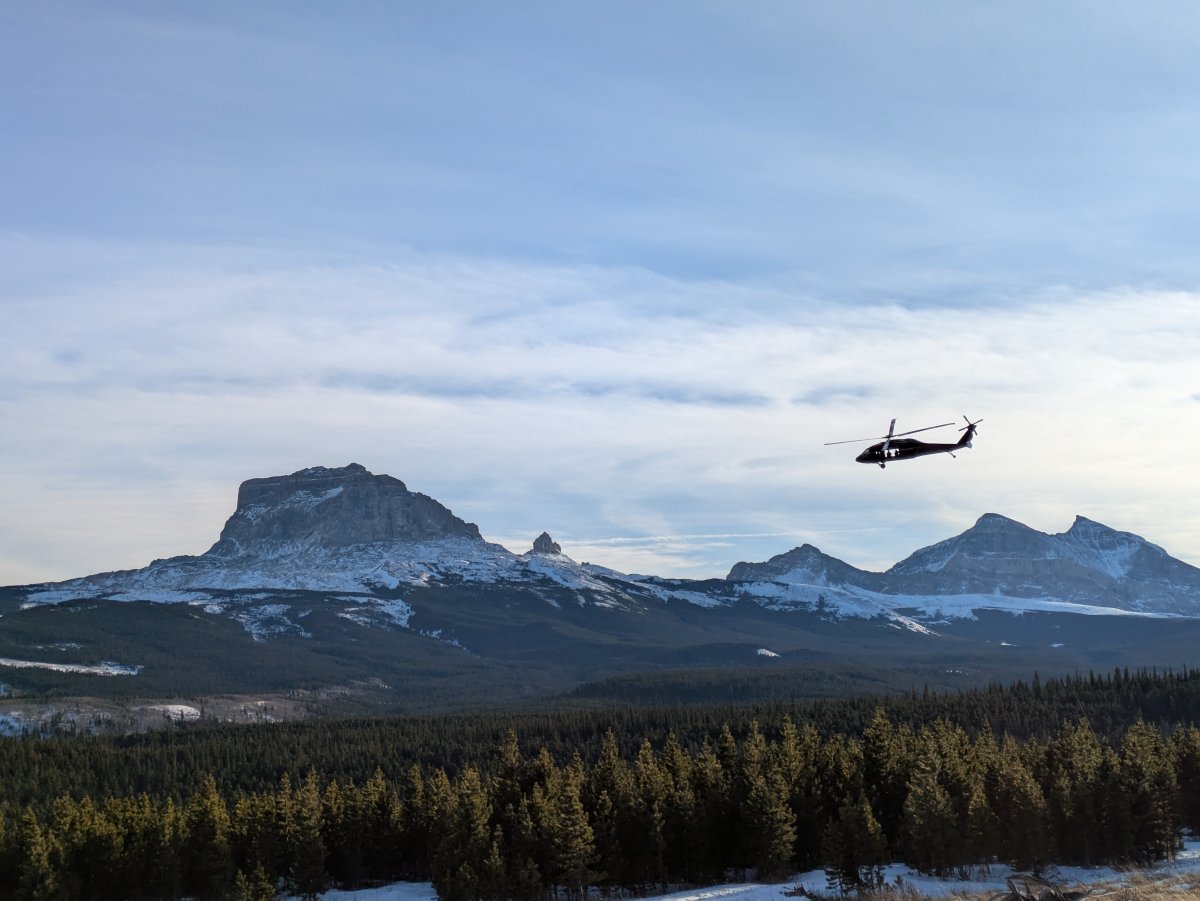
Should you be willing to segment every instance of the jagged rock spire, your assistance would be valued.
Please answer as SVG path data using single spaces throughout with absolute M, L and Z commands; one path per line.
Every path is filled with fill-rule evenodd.
M 530 553 L 539 554 L 562 554 L 561 546 L 553 540 L 547 532 L 543 531 L 534 541 L 532 548 Z

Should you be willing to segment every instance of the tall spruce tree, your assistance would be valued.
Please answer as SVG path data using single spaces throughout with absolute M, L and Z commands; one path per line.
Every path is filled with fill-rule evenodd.
M 1193 724 L 1177 728 L 1172 735 L 1170 744 L 1175 768 L 1179 792 L 1181 824 L 1191 829 L 1195 835 L 1200 833 L 1200 728 Z
M 906 724 L 899 728 L 893 725 L 882 707 L 877 707 L 863 735 L 863 761 L 864 781 L 873 810 L 877 812 L 879 824 L 894 849 L 898 851 L 912 762 L 915 755 L 912 731 Z
M 315 770 L 309 770 L 295 797 L 295 829 L 292 848 L 293 855 L 288 867 L 289 882 L 297 894 L 307 901 L 314 901 L 329 885 L 329 878 L 326 866 L 326 847 L 322 832 L 323 804 L 318 775 Z
M 551 836 L 551 871 L 555 884 L 562 886 L 568 899 L 586 899 L 587 889 L 600 874 L 594 869 L 597 858 L 593 832 L 583 805 L 581 796 L 584 780 L 584 766 L 577 756 L 572 764 L 565 769 L 551 787 L 550 804 L 553 810 L 555 830 Z
M 941 761 L 934 746 L 929 746 L 917 762 L 910 779 L 903 811 L 902 827 L 904 858 L 909 865 L 920 872 L 943 875 L 962 862 L 962 833 L 953 800 L 940 781 Z
M 1065 726 L 1046 748 L 1045 773 L 1042 779 L 1048 804 L 1049 821 L 1059 861 L 1089 866 L 1095 863 L 1104 838 L 1100 835 L 1099 785 L 1104 748 L 1086 720 Z
M 218 790 L 213 774 L 206 774 L 199 792 L 188 801 L 183 816 L 184 836 L 181 857 L 183 891 L 200 899 L 221 898 L 231 889 L 233 882 L 233 864 L 230 840 L 230 819 L 227 805 Z
M 450 796 L 432 823 L 432 831 L 436 844 L 433 856 L 433 883 L 442 901 L 471 901 L 481 896 L 482 866 L 488 858 L 491 850 L 492 834 L 489 822 L 491 806 L 476 768 L 468 767 L 456 779 Z
M 780 772 L 772 759 L 766 758 L 757 766 L 752 766 L 742 775 L 746 783 L 741 820 L 743 831 L 743 851 L 746 860 L 761 879 L 772 879 L 786 875 L 794 868 L 795 817 L 788 802 L 788 791 Z
M 1047 804 L 1040 786 L 1030 773 L 1015 742 L 1006 737 L 988 776 L 988 798 L 997 818 L 998 834 L 997 849 L 1000 857 L 1017 869 L 1038 872 L 1051 860 L 1053 852 L 1047 820 Z
M 60 880 L 60 874 L 55 861 L 54 844 L 43 828 L 32 809 L 26 808 L 16 829 L 15 846 L 12 856 L 15 863 L 13 875 L 15 879 L 13 897 L 19 901 L 57 901 L 64 896 L 64 888 Z
M 1139 720 L 1127 730 L 1121 745 L 1121 783 L 1129 804 L 1131 835 L 1131 856 L 1136 863 L 1146 865 L 1173 855 L 1178 846 L 1177 786 L 1172 760 L 1159 731 Z
M 870 802 L 861 794 L 855 798 L 847 798 L 838 812 L 837 818 L 828 825 L 824 838 L 822 854 L 827 878 L 843 895 L 862 889 L 877 889 L 883 885 L 882 866 L 887 862 L 888 848 L 881 826 L 875 817 Z

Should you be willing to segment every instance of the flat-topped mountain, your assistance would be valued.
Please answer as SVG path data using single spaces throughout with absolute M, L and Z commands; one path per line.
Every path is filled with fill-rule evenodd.
M 259 552 L 276 553 L 280 547 L 305 547 L 336 548 L 382 542 L 415 542 L 458 537 L 482 542 L 478 527 L 455 516 L 448 508 L 426 495 L 409 491 L 402 481 L 387 475 L 375 475 L 359 464 L 353 463 L 341 468 L 312 467 L 289 475 L 252 479 L 241 483 L 236 508 L 208 555 L 230 557 Z

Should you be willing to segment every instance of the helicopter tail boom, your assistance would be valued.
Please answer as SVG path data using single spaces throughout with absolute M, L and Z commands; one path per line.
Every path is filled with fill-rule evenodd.
M 974 422 L 970 421 L 964 414 L 963 418 L 968 424 L 958 430 L 965 432 L 956 445 L 963 447 L 972 447 L 972 440 L 977 430 L 977 425 L 983 420 L 978 420 Z

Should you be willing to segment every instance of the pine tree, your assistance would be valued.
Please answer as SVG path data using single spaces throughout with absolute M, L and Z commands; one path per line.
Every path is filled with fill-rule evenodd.
M 995 814 L 991 807 L 981 778 L 972 783 L 967 800 L 965 831 L 963 838 L 964 860 L 969 863 L 989 865 L 997 855 L 999 827 Z
M 60 873 L 53 859 L 55 852 L 54 844 L 42 827 L 32 809 L 26 809 L 18 825 L 14 851 L 16 884 L 13 897 L 19 901 L 55 901 L 63 896 L 63 887 L 60 880 Z
M 827 879 L 844 894 L 864 888 L 879 888 L 883 884 L 882 867 L 887 860 L 887 844 L 880 824 L 876 819 L 869 802 L 862 794 L 855 798 L 847 798 L 839 810 L 837 818 L 827 826 L 822 852 Z
M 275 867 L 277 857 L 275 845 L 274 816 L 274 806 L 270 796 L 252 796 L 243 794 L 235 799 L 231 811 L 231 843 L 235 869 L 240 873 L 253 873 L 257 867 L 262 866 L 265 872 Z
M 961 862 L 960 847 L 961 835 L 953 801 L 939 780 L 940 761 L 934 748 L 930 746 L 917 762 L 910 780 L 903 810 L 902 833 L 905 862 L 920 872 L 943 875 Z
M 234 897 L 240 901 L 275 901 L 276 891 L 262 866 L 258 865 L 249 876 L 241 870 L 237 872 L 234 888 Z
M 596 857 L 594 835 L 581 799 L 581 793 L 584 780 L 584 767 L 577 757 L 551 788 L 550 803 L 553 807 L 556 832 L 551 838 L 551 871 L 554 881 L 564 887 L 568 898 L 585 899 L 587 887 L 594 882 L 598 875 L 594 868 Z
M 769 770 L 761 782 L 755 784 L 750 793 L 748 826 L 756 840 L 752 863 L 761 878 L 776 878 L 784 876 L 794 868 L 795 818 L 787 802 L 786 787 L 775 770 Z
M 1087 866 L 1093 864 L 1103 839 L 1099 834 L 1099 782 L 1103 750 L 1098 739 L 1085 720 L 1064 727 L 1047 748 L 1044 784 L 1048 785 L 1047 797 L 1050 825 L 1060 861 Z
M 628 855 L 629 875 L 635 885 L 665 884 L 665 819 L 668 784 L 666 777 L 649 742 L 644 740 L 635 759 L 632 773 L 634 794 L 627 832 L 622 836 L 622 845 Z
M 732 860 L 736 845 L 737 820 L 731 793 L 731 780 L 712 745 L 706 740 L 702 745 L 693 764 L 692 773 L 696 795 L 698 814 L 703 824 L 700 831 L 704 844 L 700 850 L 701 876 L 711 878 L 719 876 L 726 865 Z
M 469 766 L 460 775 L 453 785 L 450 795 L 432 822 L 432 835 L 436 836 L 432 865 L 433 882 L 442 901 L 466 901 L 479 897 L 481 882 L 480 867 L 489 856 L 492 837 L 489 821 L 491 808 L 478 771 Z
M 113 877 L 121 875 L 122 836 L 110 819 L 99 810 L 88 795 L 78 802 L 64 796 L 54 802 L 51 838 L 55 849 L 56 865 L 63 888 L 72 897 L 91 893 L 101 886 L 117 895 L 128 894 L 128 887 L 113 883 Z
M 1106 861 L 1128 862 L 1132 857 L 1133 833 L 1131 802 L 1124 783 L 1120 756 L 1113 748 L 1105 747 L 1102 752 L 1097 782 L 1098 794 L 1097 800 L 1099 845 L 1098 859 Z
M 988 775 L 988 799 L 997 819 L 999 856 L 1018 870 L 1031 869 L 1037 873 L 1051 858 L 1050 833 L 1047 826 L 1047 804 L 1040 786 L 1029 772 L 1015 743 L 1006 737 L 997 757 L 994 768 Z
M 1132 846 L 1131 853 L 1134 862 L 1145 865 L 1172 855 L 1178 846 L 1178 828 L 1176 802 L 1178 790 L 1172 761 L 1160 734 L 1141 720 L 1127 730 L 1121 745 L 1121 783 L 1130 805 Z
M 322 799 L 322 824 L 321 833 L 325 848 L 326 865 L 331 882 L 341 884 L 356 884 L 363 879 L 364 865 L 364 841 L 367 833 L 362 818 L 361 792 L 352 782 L 344 788 L 337 780 L 330 780 L 325 788 Z
M 620 827 L 615 809 L 606 790 L 602 792 L 592 806 L 590 813 L 597 871 L 596 880 L 605 890 L 622 881 L 625 871 L 625 863 L 621 848 L 619 833 Z
M 753 722 L 743 749 L 742 771 L 740 775 L 741 816 L 744 860 L 757 871 L 759 878 L 770 879 L 783 875 L 792 868 L 795 839 L 795 816 L 789 804 L 788 789 L 776 758 L 769 755 L 765 739 Z
M 708 841 L 703 829 L 705 824 L 700 814 L 698 800 L 693 784 L 693 762 L 672 731 L 668 736 L 662 752 L 662 766 L 667 778 L 667 796 L 665 800 L 664 835 L 667 879 L 672 882 L 698 879 L 703 866 L 702 857 Z
M 382 770 L 377 766 L 371 777 L 363 786 L 358 795 L 357 821 L 361 824 L 363 863 L 365 871 L 374 879 L 390 880 L 397 877 L 404 871 L 402 828 L 404 820 L 403 806 L 398 794 L 385 780 Z
M 877 707 L 868 726 L 863 734 L 863 766 L 864 782 L 873 810 L 878 812 L 878 821 L 889 842 L 898 850 L 912 760 L 915 755 L 911 730 L 906 727 L 899 729 L 892 724 L 882 707 Z
M 410 879 L 428 879 L 430 872 L 430 839 L 431 807 L 436 808 L 440 802 L 436 797 L 431 800 L 420 767 L 414 763 L 407 770 L 401 785 L 399 804 L 398 842 L 393 854 L 403 863 L 401 875 Z M 448 791 L 447 780 L 442 772 L 438 784 L 437 792 Z
M 1181 824 L 1191 829 L 1194 834 L 1200 833 L 1200 729 L 1195 724 L 1184 727 L 1177 728 L 1171 736 L 1171 749 L 1179 790 L 1180 805 L 1179 810 Z
M 326 868 L 326 850 L 322 830 L 323 808 L 318 776 L 315 770 L 309 770 L 295 797 L 295 829 L 292 848 L 293 855 L 288 868 L 289 881 L 294 891 L 307 901 L 314 901 L 329 884 L 328 874 Z
M 506 876 L 505 863 L 501 849 L 504 843 L 503 830 L 497 825 L 493 830 L 492 840 L 487 856 L 478 864 L 478 897 L 483 901 L 506 901 L 508 895 L 505 890 Z
M 184 891 L 200 898 L 221 898 L 233 885 L 233 866 L 230 842 L 230 820 L 227 806 L 218 791 L 215 780 L 211 774 L 206 774 L 199 793 L 192 797 L 185 808 L 183 817 L 184 837 L 181 858 Z
M 534 786 L 532 794 L 539 797 L 522 797 L 518 803 L 517 811 L 511 819 L 513 824 L 506 865 L 505 892 L 514 901 L 540 901 L 546 889 L 543 873 L 537 862 L 545 857 L 534 812 L 543 806 L 540 786 Z
M 810 722 L 798 729 L 789 718 L 785 718 L 777 748 L 778 763 L 787 793 L 787 801 L 792 813 L 796 836 L 791 857 L 799 868 L 806 869 L 820 865 L 825 822 L 819 813 L 822 795 L 820 788 L 819 760 L 821 756 L 821 742 L 818 734 Z

